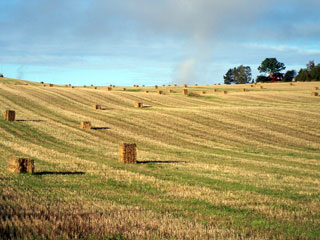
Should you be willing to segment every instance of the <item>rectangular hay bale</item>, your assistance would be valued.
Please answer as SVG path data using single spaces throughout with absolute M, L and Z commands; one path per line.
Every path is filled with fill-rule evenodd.
M 315 96 L 319 96 L 318 92 L 312 92 L 312 94 L 310 95 Z
M 92 127 L 91 122 L 87 121 L 82 121 L 80 125 L 80 128 L 83 129 L 91 129 L 91 125 Z
M 21 158 L 14 158 L 14 157 L 10 159 L 8 166 L 8 171 L 14 173 L 29 173 L 33 174 L 34 172 L 34 161 L 33 159 Z
M 5 113 L 5 120 L 8 121 L 15 121 L 15 111 L 11 110 L 6 110 Z
M 139 102 L 136 102 L 134 105 L 134 107 L 139 108 L 143 108 L 143 103 Z
M 134 164 L 137 163 L 137 157 L 136 148 L 136 144 L 133 144 L 123 143 L 119 145 L 119 161 L 122 163 L 130 164 Z
M 101 110 L 102 109 L 101 105 L 99 105 L 95 104 L 94 106 L 93 104 L 93 108 L 97 110 Z
M 188 89 L 183 89 L 183 94 L 186 95 L 188 94 Z

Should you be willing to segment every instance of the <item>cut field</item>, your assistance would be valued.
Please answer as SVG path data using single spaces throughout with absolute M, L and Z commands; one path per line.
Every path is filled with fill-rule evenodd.
M 183 87 L 125 87 L 116 87 L 109 91 L 104 87 L 80 87 L 50 86 L 3 78 L 0 82 L 0 114 L 10 109 L 16 111 L 16 122 L 4 122 L 4 115 L 0 120 L 0 239 L 9 239 L 201 239 L 318 239 L 320 231 L 320 97 L 311 96 L 314 87 L 320 87 L 320 83 L 276 83 L 253 85 L 188 86 L 189 95 L 183 95 Z M 16 174 L 8 172 L 8 162 L 11 157 L 34 158 L 35 174 Z M 121 164 L 118 159 L 119 143 L 136 143 L 138 164 Z M 80 121 L 90 121 L 92 129 L 80 129 Z M 143 102 L 143 108 L 133 107 L 136 102 Z M 93 109 L 94 104 L 101 105 L 101 110 Z M 166 94 L 157 94 L 160 89 Z

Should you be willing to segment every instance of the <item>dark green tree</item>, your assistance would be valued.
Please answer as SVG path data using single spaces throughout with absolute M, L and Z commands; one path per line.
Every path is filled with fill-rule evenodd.
M 299 81 L 320 81 L 320 64 L 315 65 L 314 61 L 309 61 L 309 62 L 304 69 L 300 69 L 300 70 L 297 76 L 296 75 L 296 80 Z
M 267 82 L 271 80 L 267 77 L 263 75 L 258 75 L 256 78 L 256 82 Z
M 230 84 L 234 82 L 234 78 L 233 69 L 229 69 L 225 75 L 223 76 L 224 80 L 224 84 Z
M 303 81 L 301 82 L 307 81 L 311 81 L 311 77 L 307 69 L 300 69 L 298 75 L 296 77 L 296 81 Z
M 261 64 L 258 68 L 259 72 L 263 73 L 272 74 L 278 73 L 285 69 L 286 68 L 284 64 L 285 63 L 278 62 L 276 58 L 266 58 Z
M 310 76 L 312 81 L 317 80 L 315 81 L 320 81 L 320 64 L 319 64 L 315 66 L 311 69 L 310 74 Z
M 286 72 L 283 79 L 284 82 L 291 82 L 296 75 L 297 75 L 295 70 L 290 70 Z
M 227 84 L 232 84 L 230 83 L 238 84 L 242 84 L 249 83 L 251 80 L 252 75 L 250 66 L 245 66 L 241 65 L 239 66 L 228 70 L 226 74 L 224 76 L 224 83 Z

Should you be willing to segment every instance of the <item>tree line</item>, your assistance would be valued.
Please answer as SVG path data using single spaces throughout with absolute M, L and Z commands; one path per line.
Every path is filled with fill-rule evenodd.
M 252 78 L 252 74 L 250 66 L 245 66 L 241 65 L 237 67 L 231 68 L 227 71 L 227 73 L 223 76 L 225 84 L 244 84 L 252 82 L 270 82 L 281 81 L 285 82 L 298 81 L 320 81 L 320 63 L 316 65 L 313 60 L 306 64 L 306 68 L 300 69 L 298 73 L 294 70 L 289 70 L 284 73 L 281 72 L 287 68 L 284 63 L 280 62 L 275 58 L 267 58 L 259 65 L 258 69 L 261 74 L 257 76 L 255 80 Z

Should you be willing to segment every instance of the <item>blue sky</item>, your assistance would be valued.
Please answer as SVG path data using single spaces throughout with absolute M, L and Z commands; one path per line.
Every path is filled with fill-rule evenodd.
M 288 70 L 299 70 L 310 60 L 320 63 L 320 0 L 230 0 L 226 1 L 214 0 L 61 0 L 0 0 L 0 22 L 1 26 L 0 43 L 0 72 L 9 77 L 62 84 L 69 83 L 76 85 L 107 85 L 111 84 L 122 85 L 144 84 L 146 85 L 178 83 L 187 83 L 210 84 L 223 82 L 223 76 L 228 69 L 242 64 L 250 66 L 254 77 L 258 74 L 257 68 L 266 57 L 275 57 L 286 65 Z

